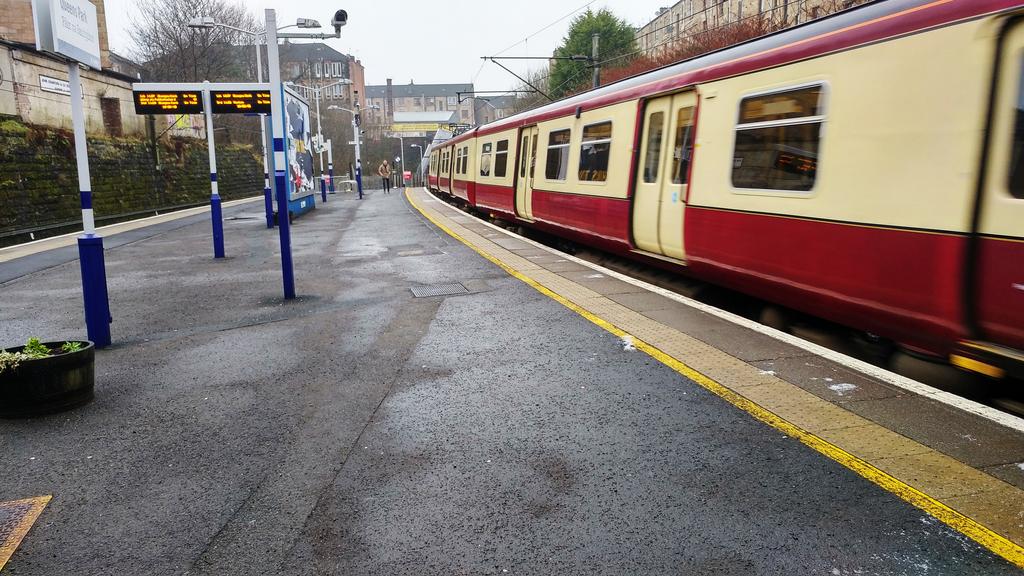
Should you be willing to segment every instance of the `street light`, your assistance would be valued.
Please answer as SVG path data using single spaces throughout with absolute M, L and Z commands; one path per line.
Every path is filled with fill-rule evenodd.
M 189 28 L 210 30 L 219 27 L 236 31 L 253 37 L 256 50 L 256 78 L 258 83 L 262 83 L 261 40 L 263 34 L 259 32 L 246 30 L 229 25 L 216 22 L 214 18 L 207 16 L 200 16 L 190 20 L 188 24 Z M 269 169 L 270 161 L 266 144 L 266 127 L 265 116 L 260 116 L 261 147 L 263 152 L 264 184 L 264 193 L 265 215 L 267 228 L 272 228 L 274 224 L 273 217 L 273 204 L 269 176 Z
M 359 199 L 363 198 L 361 174 L 361 166 L 360 143 L 361 138 L 359 125 L 360 121 L 360 109 L 358 97 L 358 93 L 355 93 L 355 108 L 354 110 L 335 105 L 328 106 L 328 110 L 336 109 L 348 112 L 352 115 L 353 141 L 356 167 L 354 176 L 356 184 Z M 374 110 L 380 110 L 379 105 L 372 105 L 367 109 Z

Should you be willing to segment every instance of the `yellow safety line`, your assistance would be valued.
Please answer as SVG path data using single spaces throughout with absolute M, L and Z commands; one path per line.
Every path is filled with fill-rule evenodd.
M 468 241 L 433 217 L 417 204 L 407 188 L 406 197 L 418 211 L 435 225 L 508 273 L 602 328 L 618 337 L 631 336 L 635 347 L 738 408 L 844 466 L 866 479 L 926 512 L 955 530 L 967 536 L 989 550 L 1017 566 L 1024 569 L 1024 548 L 1000 534 L 837 446 L 801 428 L 737 393 L 654 346 L 630 334 L 545 287 L 535 280 L 513 269 Z
M 32 507 L 22 518 L 15 528 L 5 541 L 0 542 L 0 571 L 5 566 L 20 544 L 22 540 L 48 503 L 52 498 L 51 494 L 22 500 L 5 502 L 0 502 L 0 504 L 6 504 L 31 503 Z

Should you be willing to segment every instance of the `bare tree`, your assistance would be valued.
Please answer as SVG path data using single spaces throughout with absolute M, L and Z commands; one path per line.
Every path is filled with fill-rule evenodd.
M 210 29 L 193 29 L 186 26 L 191 19 L 199 17 L 210 17 L 219 23 L 247 30 L 258 30 L 257 20 L 242 4 L 225 0 L 143 0 L 138 4 L 139 17 L 133 19 L 130 35 L 134 44 L 131 55 L 146 68 L 152 81 L 193 81 L 248 80 L 249 71 L 255 68 L 249 61 L 255 59 L 252 36 L 222 27 Z
M 524 75 L 529 84 L 523 83 L 514 88 L 525 92 L 534 90 L 534 86 L 547 93 L 550 87 L 550 74 L 548 69 L 537 69 L 529 71 Z M 550 101 L 542 94 L 534 91 L 530 93 L 517 94 L 513 108 L 515 113 L 538 107 Z

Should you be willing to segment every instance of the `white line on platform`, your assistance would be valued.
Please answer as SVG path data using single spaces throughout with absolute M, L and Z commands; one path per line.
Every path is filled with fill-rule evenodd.
M 73 232 L 0 248 L 0 262 L 3 262 L 57 248 L 74 245 L 78 236 L 82 234 L 81 230 Z M 98 235 L 106 237 L 148 226 L 150 221 L 157 220 L 154 224 L 172 221 L 209 211 L 211 207 L 207 205 L 179 210 L 174 210 L 148 217 L 103 226 L 96 229 Z M 261 195 L 243 199 L 230 201 L 222 203 L 223 208 L 264 199 Z
M 477 219 L 481 223 L 507 235 L 620 280 L 738 325 L 784 342 L 891 385 L 934 400 L 965 412 L 971 413 L 1000 425 L 1024 433 L 1024 419 L 927 385 L 896 373 L 824 347 L 735 314 L 725 311 L 665 289 L 560 251 L 514 233 L 483 220 Z M 463 211 L 445 202 L 437 202 L 464 216 Z

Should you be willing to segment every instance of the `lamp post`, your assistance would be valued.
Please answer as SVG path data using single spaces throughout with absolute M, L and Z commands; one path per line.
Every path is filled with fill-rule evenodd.
M 261 41 L 263 36 L 260 32 L 246 30 L 217 22 L 212 17 L 197 17 L 189 21 L 188 27 L 196 29 L 212 29 L 218 27 L 236 31 L 253 37 L 256 50 L 256 82 L 262 82 Z M 266 124 L 261 114 L 260 125 L 262 155 L 264 174 L 264 193 L 265 215 L 267 228 L 273 228 L 273 205 L 269 175 L 269 159 L 266 144 Z
M 359 199 L 363 199 L 363 193 L 361 177 L 361 167 L 360 144 L 361 139 L 360 130 L 360 107 L 357 92 L 355 98 L 355 109 L 350 109 L 335 105 L 328 106 L 328 110 L 333 109 L 343 110 L 352 114 L 353 141 L 355 158 L 355 172 L 354 176 L 356 184 Z M 380 110 L 379 105 L 373 105 L 368 108 L 374 110 Z
M 284 138 L 285 132 L 283 108 L 283 88 L 281 83 L 280 66 L 278 50 L 278 38 L 299 38 L 324 39 L 340 37 L 340 30 L 347 22 L 347 13 L 343 10 L 338 10 L 331 21 L 336 31 L 334 35 L 305 33 L 284 33 L 279 35 L 276 26 L 276 11 L 272 9 L 265 9 L 265 27 L 271 90 L 272 108 L 275 112 L 271 121 L 274 155 L 275 185 L 277 189 L 277 195 L 284 295 L 285 299 L 295 299 L 294 271 L 291 250 L 288 199 L 286 175 L 287 161 L 285 155 Z M 295 25 L 301 27 L 319 27 L 318 23 L 300 19 Z
M 322 128 L 320 105 L 321 94 L 323 90 L 339 85 L 349 85 L 353 83 L 351 79 L 343 79 L 326 85 L 318 86 L 306 86 L 293 83 L 288 83 L 294 86 L 313 92 L 316 103 L 317 127 L 317 151 L 320 162 L 320 184 L 322 199 L 325 203 L 327 200 L 327 192 L 324 180 L 324 161 L 323 154 L 325 150 Z M 330 166 L 330 174 L 333 189 L 333 165 Z M 329 105 L 328 110 L 338 108 Z

